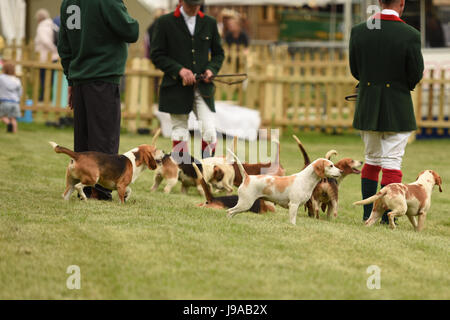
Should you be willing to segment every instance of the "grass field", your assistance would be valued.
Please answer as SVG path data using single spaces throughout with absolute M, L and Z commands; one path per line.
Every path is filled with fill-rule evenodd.
M 328 221 L 324 218 L 319 221 L 308 218 L 302 209 L 299 213 L 296 226 L 289 225 L 287 210 L 277 207 L 276 213 L 261 215 L 245 213 L 228 220 L 225 212 L 195 207 L 203 200 L 192 188 L 187 196 L 181 195 L 179 184 L 170 195 L 149 192 L 153 177 L 153 172 L 147 172 L 135 183 L 130 201 L 124 205 L 119 205 L 116 192 L 112 203 L 90 201 L 84 204 L 73 195 L 68 203 L 61 199 L 68 156 L 55 154 L 46 141 L 52 140 L 72 148 L 72 132 L 33 125 L 22 125 L 18 136 L 6 135 L 4 125 L 0 127 L 0 299 L 450 299 L 449 251 L 450 247 L 450 199 L 448 195 L 450 176 L 450 141 L 420 141 L 408 146 L 404 160 L 404 182 L 412 182 L 422 169 L 434 169 L 442 176 L 444 193 L 440 193 L 435 189 L 425 229 L 422 233 L 415 233 L 407 218 L 400 218 L 397 230 L 393 231 L 381 224 L 368 229 L 362 225 L 362 208 L 350 205 L 360 198 L 360 181 L 358 176 L 348 177 L 341 186 L 339 218 Z M 332 136 L 313 133 L 299 134 L 312 159 L 322 156 L 331 148 L 337 149 L 341 157 L 350 157 L 363 160 L 363 144 L 357 135 Z M 289 134 L 282 140 L 281 160 L 289 175 L 302 168 L 303 160 Z M 81 290 L 70 290 L 66 288 L 67 267 L 75 264 L 81 269 Z M 365 284 L 369 275 L 365 272 L 370 265 L 377 265 L 381 270 L 381 290 L 369 290 Z M 120 152 L 150 141 L 148 137 L 129 134 L 122 134 Z M 169 139 L 160 139 L 158 146 L 167 151 L 171 145 Z

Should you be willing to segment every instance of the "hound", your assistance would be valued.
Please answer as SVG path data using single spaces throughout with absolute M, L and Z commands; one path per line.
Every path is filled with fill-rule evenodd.
M 122 155 L 114 155 L 98 152 L 76 152 L 61 146 L 54 142 L 49 142 L 56 153 L 63 153 L 72 158 L 66 170 L 66 188 L 62 196 L 67 201 L 75 190 L 77 190 L 82 200 L 88 200 L 83 190 L 84 187 L 99 184 L 108 189 L 113 190 L 117 190 L 121 204 L 130 198 L 131 192 L 129 185 L 135 181 L 146 168 L 153 170 L 157 167 L 156 160 L 163 156 L 162 151 L 157 149 L 154 145 L 155 138 L 151 145 L 142 145 L 129 151 Z
M 210 177 L 214 174 L 213 169 L 215 165 L 225 163 L 225 159 L 221 157 L 215 157 L 199 160 L 189 155 L 188 161 L 185 161 L 179 164 L 175 159 L 177 158 L 170 154 L 165 154 L 159 162 L 158 160 L 158 167 L 155 172 L 154 182 L 151 188 L 151 192 L 156 191 L 159 187 L 163 180 L 166 180 L 166 184 L 164 188 L 164 193 L 170 193 L 179 180 L 182 184 L 181 189 L 182 193 L 187 193 L 190 187 L 196 187 L 200 194 L 204 196 L 203 188 L 199 182 L 198 177 L 193 166 L 194 162 L 205 177 Z
M 290 222 L 295 225 L 299 206 L 307 202 L 310 198 L 315 187 L 321 179 L 328 177 L 338 179 L 342 173 L 330 160 L 324 159 L 318 159 L 312 163 L 300 172 L 294 175 L 282 177 L 265 175 L 251 176 L 248 175 L 237 156 L 229 150 L 235 159 L 239 168 L 244 181 L 238 189 L 239 200 L 236 206 L 228 210 L 228 214 L 230 218 L 239 213 L 249 209 L 256 199 L 262 198 L 289 209 Z
M 361 201 L 355 202 L 354 205 L 364 205 L 374 203 L 370 218 L 365 222 L 366 226 L 371 226 L 381 217 L 386 210 L 392 210 L 388 213 L 390 229 L 396 229 L 394 218 L 406 215 L 417 232 L 423 229 L 427 213 L 431 205 L 431 196 L 434 185 L 439 185 L 439 191 L 442 192 L 442 179 L 434 170 L 426 170 L 421 172 L 414 183 L 408 184 L 396 183 L 390 184 L 381 189 L 376 195 Z M 418 222 L 415 220 L 418 215 Z
M 211 192 L 209 187 L 203 177 L 197 165 L 194 162 L 193 166 L 199 178 L 199 182 L 203 188 L 206 200 L 206 202 L 198 205 L 201 207 L 211 208 L 218 209 L 225 209 L 233 207 L 237 204 L 238 200 L 238 195 L 233 195 L 218 197 L 214 197 Z M 270 211 L 274 212 L 275 210 L 274 206 L 265 202 L 263 199 L 257 199 L 253 204 L 249 210 L 250 211 L 256 213 L 264 213 Z
M 235 161 L 234 163 L 228 163 L 218 164 L 214 166 L 213 173 L 210 177 L 210 179 L 204 179 L 218 189 L 225 189 L 230 192 L 233 191 L 233 186 L 239 187 L 242 183 L 242 179 L 243 179 L 238 166 Z M 278 140 L 273 140 L 273 142 L 277 144 L 277 152 L 275 162 L 255 163 L 254 164 L 242 163 L 248 175 L 257 175 L 264 174 L 276 176 L 285 176 L 285 170 L 280 163 L 280 144 Z M 236 153 L 236 137 L 234 143 L 235 146 L 233 152 Z
M 360 174 L 361 172 L 358 168 L 362 166 L 363 162 L 349 158 L 343 158 L 334 165 L 341 170 L 342 174 L 337 180 L 328 178 L 321 180 L 315 188 L 311 198 L 305 205 L 308 211 L 308 216 L 319 219 L 319 211 L 321 207 L 323 212 L 327 211 L 327 218 L 330 218 L 332 212 L 334 217 L 337 217 L 338 211 L 338 200 L 339 186 L 345 177 L 351 174 Z M 309 158 L 300 140 L 293 134 L 293 137 L 296 141 L 305 159 L 305 166 L 309 164 L 310 162 Z M 331 160 L 332 155 L 337 155 L 337 151 L 331 150 L 326 154 L 325 159 Z

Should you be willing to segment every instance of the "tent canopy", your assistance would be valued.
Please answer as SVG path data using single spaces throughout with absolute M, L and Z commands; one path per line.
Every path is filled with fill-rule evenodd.
M 296 7 L 305 5 L 316 6 L 323 6 L 331 3 L 340 4 L 347 2 L 347 0 L 205 0 L 205 5 L 271 5 L 292 6 L 296 6 Z
M 338 4 L 342 4 L 348 2 L 348 0 L 205 0 L 205 5 L 220 5 L 224 6 L 229 5 L 270 5 L 293 6 L 302 6 L 306 4 L 312 6 L 323 6 L 332 3 Z M 152 11 L 156 9 L 165 9 L 169 10 L 174 8 L 174 7 L 178 2 L 178 0 L 138 0 L 147 10 Z
M 24 0 L 0 0 L 0 35 L 3 35 L 7 42 L 18 41 L 24 39 L 25 35 L 26 8 L 26 4 Z

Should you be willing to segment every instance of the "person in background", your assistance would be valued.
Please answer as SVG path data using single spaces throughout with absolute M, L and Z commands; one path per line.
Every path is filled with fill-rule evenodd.
M 56 62 L 59 58 L 58 51 L 57 47 L 54 41 L 55 37 L 55 33 L 57 29 L 53 21 L 50 17 L 48 10 L 44 9 L 39 9 L 36 13 L 35 17 L 38 24 L 37 27 L 36 35 L 34 40 L 35 44 L 35 50 L 39 57 L 39 62 L 47 62 L 48 56 L 50 54 L 52 62 Z M 41 92 L 40 90 L 39 100 L 42 101 L 44 96 L 45 79 L 46 75 L 46 69 L 40 69 L 40 74 Z
M 144 42 L 146 51 L 146 56 L 149 60 L 150 58 L 150 50 L 151 46 L 152 34 L 153 33 L 156 21 L 159 17 L 167 13 L 165 9 L 157 9 L 155 12 L 153 21 L 147 30 L 147 32 L 144 38 Z
M 241 20 L 237 18 L 230 18 L 227 22 L 227 31 L 225 35 L 225 41 L 228 46 L 235 45 L 237 46 L 237 53 L 242 52 L 246 57 L 249 52 L 248 46 L 249 48 L 249 37 L 246 32 L 242 29 Z M 243 66 L 244 61 L 239 56 L 236 60 L 236 67 L 235 72 L 239 73 Z M 230 61 L 231 57 L 228 57 L 229 61 Z
M 221 22 L 221 30 L 219 29 L 222 38 L 224 38 L 227 33 L 228 33 L 229 29 L 229 21 L 233 19 L 240 19 L 240 14 L 234 10 L 232 9 L 226 9 L 226 8 L 221 10 L 220 15 L 220 20 L 217 21 Z
M 246 32 L 242 29 L 241 22 L 241 21 L 235 18 L 231 19 L 229 19 L 227 24 L 228 28 L 227 27 L 228 31 L 225 35 L 225 42 L 229 45 L 236 44 L 239 48 L 240 46 L 244 46 L 244 48 L 248 48 L 249 44 L 249 37 Z
M 59 36 L 58 48 L 63 68 L 69 83 L 69 107 L 74 110 L 74 152 L 94 151 L 117 155 L 119 150 L 121 115 L 121 104 L 119 88 L 120 80 L 124 73 L 128 54 L 128 43 L 133 43 L 137 41 L 139 36 L 139 23 L 130 16 L 122 0 L 63 0 L 61 7 L 61 26 Z M 92 190 L 89 186 L 83 190 L 88 197 L 102 200 L 112 200 L 111 191 L 97 184 Z M 69 16 L 67 12 L 70 6 L 77 7 L 84 22 L 76 23 L 76 17 Z
M 433 6 L 431 2 L 427 2 L 427 9 L 425 10 L 426 14 L 426 46 L 433 48 L 442 48 L 446 46 L 445 36 L 441 21 L 439 20 L 436 8 Z
M 419 32 L 413 27 L 405 23 L 401 18 L 405 5 L 405 0 L 379 0 L 383 11 L 371 18 L 379 24 L 378 28 L 370 28 L 366 22 L 357 25 L 352 29 L 349 48 L 350 52 L 350 68 L 353 75 L 359 82 L 359 90 L 353 124 L 354 128 L 359 130 L 365 145 L 365 162 L 361 175 L 361 184 L 362 198 L 366 199 L 376 194 L 378 185 L 379 173 L 382 172 L 381 187 L 394 183 L 401 183 L 403 175 L 401 169 L 402 161 L 408 140 L 412 132 L 417 129 L 413 105 L 410 92 L 414 89 L 423 77 L 424 65 L 421 49 L 421 37 Z M 363 220 L 365 221 L 369 218 L 373 205 L 364 205 Z M 386 212 L 382 218 L 382 223 L 388 224 L 388 218 Z
M 3 74 L 0 74 L 0 117 L 2 121 L 7 125 L 7 132 L 13 133 L 17 133 L 18 127 L 16 118 L 18 118 L 21 116 L 20 111 L 20 101 L 22 94 L 22 87 L 20 79 L 16 77 L 15 72 L 15 65 L 10 62 L 5 62 L 3 66 Z
M 59 31 L 61 23 L 61 20 L 59 15 L 54 18 L 53 17 L 54 29 L 54 42 L 56 46 L 57 46 L 59 38 Z
M 217 74 L 222 66 L 224 55 L 216 20 L 200 11 L 203 0 L 182 0 L 175 12 L 162 16 L 157 20 L 153 34 L 151 48 L 151 58 L 156 67 L 164 72 L 164 75 L 160 90 L 159 111 L 171 113 L 173 150 L 176 155 L 183 155 L 188 154 L 188 142 L 190 138 L 188 127 L 188 118 L 191 111 L 195 113 L 202 126 L 202 154 L 203 158 L 214 156 L 217 139 L 215 123 L 214 85 L 211 81 L 212 76 Z M 203 79 L 197 80 L 195 75 L 201 75 Z

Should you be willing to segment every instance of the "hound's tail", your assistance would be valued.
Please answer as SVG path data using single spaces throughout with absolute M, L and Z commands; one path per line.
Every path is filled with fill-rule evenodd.
M 329 151 L 328 151 L 325 157 L 326 159 L 331 160 L 332 155 L 333 156 L 337 156 L 338 154 L 339 153 L 335 150 L 331 150 Z
M 388 191 L 387 189 L 383 188 L 375 195 L 366 199 L 353 203 L 353 205 L 365 205 L 370 204 L 381 198 L 385 196 Z
M 201 172 L 195 162 L 192 162 L 194 169 L 197 175 L 198 180 L 199 179 L 205 195 L 205 197 L 208 203 L 214 202 L 213 201 L 214 198 L 209 187 L 206 183 Z
M 242 177 L 242 181 L 245 181 L 248 177 L 248 175 L 246 171 L 238 157 L 229 149 L 228 150 L 228 151 L 233 157 L 235 159 L 239 169 Z
M 309 157 L 303 145 L 296 135 L 293 135 L 293 137 L 296 141 L 299 148 L 304 158 L 304 166 L 307 167 L 311 162 Z
M 54 142 L 49 142 L 49 143 L 53 148 L 56 153 L 63 153 L 75 160 L 78 160 L 79 156 L 79 154 L 71 150 L 64 147 L 62 147 L 58 145 Z

